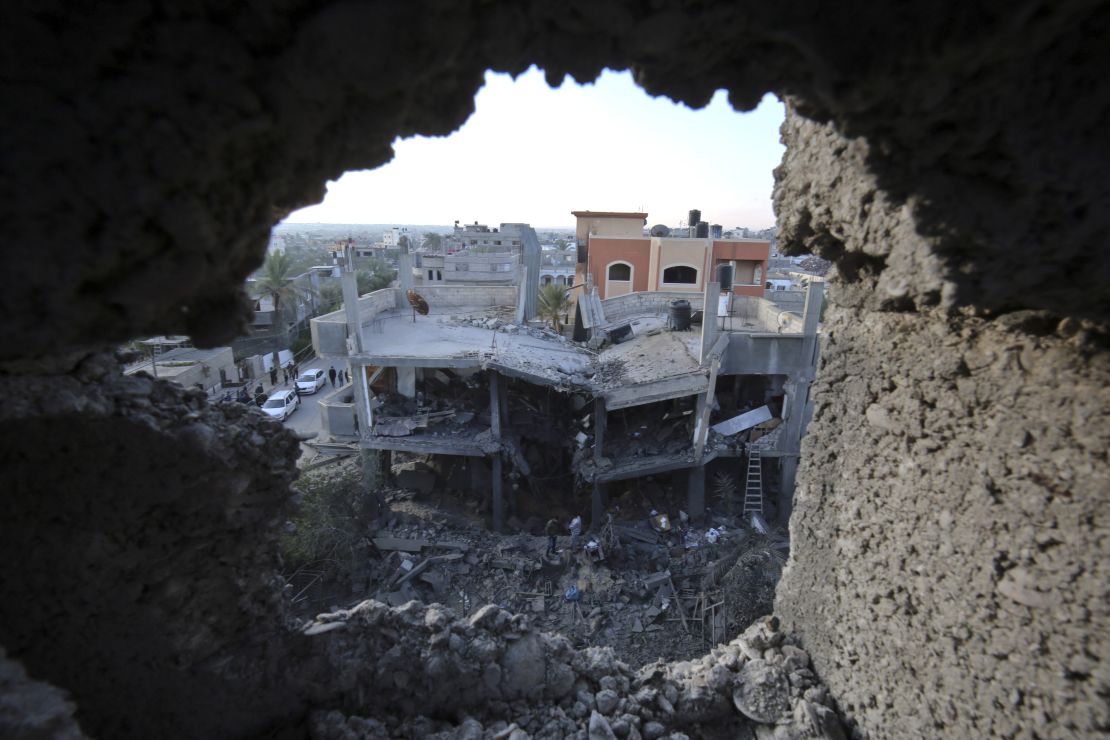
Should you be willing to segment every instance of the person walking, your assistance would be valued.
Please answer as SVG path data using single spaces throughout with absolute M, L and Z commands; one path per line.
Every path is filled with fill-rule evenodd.
M 559 522 L 555 519 L 549 519 L 545 527 L 545 533 L 549 538 L 548 546 L 545 555 L 552 556 L 556 554 L 557 537 L 560 530 Z
M 334 366 L 331 366 L 329 370 L 328 374 L 332 387 L 335 387 L 336 383 L 337 372 Z
M 269 376 L 271 381 L 271 386 L 277 386 L 277 368 L 272 366 L 269 372 Z

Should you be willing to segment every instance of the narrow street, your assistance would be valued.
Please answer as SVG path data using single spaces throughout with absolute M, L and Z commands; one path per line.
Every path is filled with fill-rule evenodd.
M 320 401 L 330 395 L 336 389 L 327 378 L 325 384 L 314 394 L 301 395 L 298 407 L 284 422 L 285 426 L 292 430 L 302 433 L 321 432 L 321 424 Z M 314 356 L 312 359 L 302 363 L 299 369 L 301 373 L 311 369 L 320 368 L 324 370 L 326 376 L 328 369 L 334 365 L 337 371 L 346 364 L 330 363 Z M 313 457 L 317 454 L 313 449 L 302 443 L 302 461 Z M 276 389 L 292 389 L 295 385 L 291 380 L 288 384 L 280 385 Z

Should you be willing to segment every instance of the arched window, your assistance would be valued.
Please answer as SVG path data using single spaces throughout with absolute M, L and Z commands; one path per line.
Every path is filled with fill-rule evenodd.
M 608 279 L 615 281 L 630 281 L 632 268 L 628 263 L 614 263 L 608 266 Z
M 687 284 L 692 285 L 697 283 L 698 277 L 698 270 L 692 266 L 684 265 L 673 265 L 663 270 L 663 284 Z
M 544 285 L 548 285 L 552 283 L 552 276 L 550 275 L 544 275 L 542 279 L 543 286 Z

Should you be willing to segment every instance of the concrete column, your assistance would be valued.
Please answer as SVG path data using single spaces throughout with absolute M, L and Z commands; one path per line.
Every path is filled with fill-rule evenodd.
M 400 395 L 407 398 L 415 398 L 416 394 L 416 367 L 396 367 L 397 390 Z
M 347 328 L 347 350 L 348 356 L 360 354 L 363 350 L 361 327 L 361 319 L 359 311 L 356 273 L 354 269 L 354 257 L 353 248 L 349 245 L 345 248 L 341 278 L 341 286 L 344 302 L 344 309 Z M 372 424 L 371 412 L 369 406 L 369 390 L 366 382 L 365 367 L 358 363 L 348 361 L 352 368 L 354 404 L 360 437 L 369 434 Z
M 493 530 L 498 533 L 503 532 L 504 520 L 503 483 L 502 478 L 502 463 L 500 454 L 492 456 L 492 480 L 491 484 L 492 492 L 492 520 Z
M 591 527 L 595 529 L 599 529 L 604 521 L 605 507 L 605 499 L 604 495 L 603 484 L 594 481 L 591 499 Z
M 499 375 L 496 371 L 490 370 L 488 373 L 490 397 L 490 415 L 491 431 L 492 435 L 495 440 L 500 440 L 502 432 L 501 391 L 502 381 Z
M 784 525 L 788 522 L 792 513 L 793 499 L 798 461 L 798 457 L 788 456 L 779 458 L 781 475 L 781 485 L 779 495 L 779 524 Z
M 823 299 L 824 283 L 814 282 L 808 286 L 803 319 L 803 340 L 802 355 L 804 364 L 798 373 L 785 383 L 786 406 L 783 432 L 777 448 L 788 455 L 782 459 L 781 471 L 782 475 L 780 501 L 780 511 L 787 512 L 791 510 L 798 456 L 800 452 L 800 440 L 812 409 L 810 387 L 815 378 L 818 353 L 817 333 L 820 310 Z M 789 513 L 784 513 L 783 522 L 787 521 Z
M 595 401 L 594 440 L 594 459 L 595 463 L 600 461 L 603 456 L 604 441 L 607 425 L 607 412 L 605 406 L 605 399 L 599 396 Z
M 499 377 L 498 382 L 498 393 L 499 415 L 501 420 L 502 430 L 510 429 L 510 412 L 508 400 L 508 379 Z
M 703 317 L 699 357 L 699 361 L 703 362 L 713 347 L 720 332 L 718 326 L 717 309 L 720 292 L 720 283 L 707 281 L 703 298 Z
M 704 518 L 705 510 L 705 470 L 703 465 L 698 465 L 689 469 L 687 496 L 687 512 L 692 522 L 699 522 Z
M 398 283 L 400 288 L 404 291 L 414 288 L 413 267 L 413 258 L 407 246 L 402 246 L 398 259 Z

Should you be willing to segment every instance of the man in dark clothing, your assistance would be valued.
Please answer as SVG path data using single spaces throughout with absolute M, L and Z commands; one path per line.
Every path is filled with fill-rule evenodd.
M 336 383 L 337 372 L 334 366 L 331 366 L 329 370 L 328 374 L 332 387 L 335 387 Z
M 269 373 L 270 378 L 272 387 L 277 385 L 277 371 L 276 367 L 272 367 Z
M 545 533 L 549 539 L 549 544 L 545 555 L 552 555 L 556 554 L 557 535 L 558 535 L 560 529 L 558 521 L 554 519 L 549 519 L 545 527 Z

